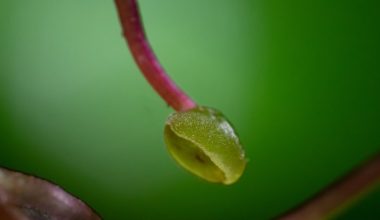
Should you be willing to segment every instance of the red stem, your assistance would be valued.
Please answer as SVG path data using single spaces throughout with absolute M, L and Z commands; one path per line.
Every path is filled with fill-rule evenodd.
M 358 167 L 342 178 L 335 182 L 313 197 L 294 209 L 275 219 L 286 220 L 313 220 L 326 219 L 336 214 L 344 208 L 354 202 L 358 198 L 380 183 L 380 153 Z
M 177 111 L 184 111 L 195 107 L 196 103 L 181 90 L 170 78 L 160 64 L 150 46 L 145 34 L 138 7 L 137 0 L 115 0 L 116 5 L 118 12 L 124 35 L 128 43 L 129 47 L 136 62 L 146 79 L 156 91 L 167 103 L 170 106 Z

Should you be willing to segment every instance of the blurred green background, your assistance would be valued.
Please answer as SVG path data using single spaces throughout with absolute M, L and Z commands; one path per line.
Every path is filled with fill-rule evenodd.
M 376 1 L 334 1 L 192 0 L 141 0 L 140 4 L 148 36 L 160 60 L 173 79 L 199 103 L 221 109 L 237 128 L 250 160 L 245 173 L 239 182 L 229 187 L 206 183 L 183 170 L 170 157 L 163 143 L 163 127 L 167 116 L 172 112 L 148 85 L 132 60 L 123 38 L 112 0 L 75 0 L 59 1 L 45 0 L 23 1 L 1 0 L 0 5 L 0 165 L 27 172 L 52 180 L 88 203 L 106 219 L 268 219 L 296 205 L 380 149 L 380 61 L 379 7 Z M 380 219 L 380 191 L 377 190 L 342 215 L 339 219 Z

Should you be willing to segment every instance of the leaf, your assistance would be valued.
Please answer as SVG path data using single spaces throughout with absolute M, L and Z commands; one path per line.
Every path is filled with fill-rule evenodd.
M 59 187 L 47 181 L 31 176 L 1 168 L 0 169 L 0 219 L 19 220 L 100 220 L 100 217 L 98 216 L 88 207 L 83 202 L 67 193 Z
M 243 173 L 246 163 L 245 154 L 238 137 L 232 126 L 222 113 L 214 109 L 206 107 L 197 107 L 190 110 L 181 112 L 177 112 L 170 115 L 166 123 L 164 131 L 164 138 L 168 149 L 175 160 L 187 170 L 196 175 L 208 181 L 218 183 L 231 184 L 237 181 Z

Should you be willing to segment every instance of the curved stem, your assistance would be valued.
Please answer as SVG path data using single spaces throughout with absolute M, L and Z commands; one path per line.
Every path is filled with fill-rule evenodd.
M 372 189 L 378 184 L 380 183 L 380 153 L 375 156 L 361 165 L 342 178 L 332 184 L 317 194 L 313 197 L 294 209 L 280 216 L 275 219 L 288 220 L 315 220 L 326 219 L 333 216 L 346 207 L 351 204 L 366 193 Z
M 124 35 L 128 43 L 129 47 L 136 62 L 146 79 L 161 97 L 173 108 L 178 111 L 182 111 L 190 109 L 196 106 L 195 102 L 190 99 L 170 78 L 160 64 L 150 46 L 145 34 L 138 7 L 137 0 L 115 0 L 116 5 L 118 12 Z

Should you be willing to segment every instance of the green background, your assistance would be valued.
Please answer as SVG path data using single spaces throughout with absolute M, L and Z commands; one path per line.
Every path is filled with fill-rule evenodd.
M 169 155 L 163 143 L 163 129 L 166 118 L 172 111 L 152 90 L 134 64 L 122 36 L 113 2 L 109 0 L 70 0 L 62 1 L 42 0 L 24 1 L 2 0 L 0 6 L 0 165 L 27 172 L 52 180 L 88 203 L 106 219 L 268 219 L 296 205 L 377 151 L 380 146 L 380 61 L 379 7 L 375 1 L 344 1 L 192 0 L 141 0 L 141 8 L 148 36 L 160 60 L 173 79 L 200 104 L 219 108 L 234 124 L 245 147 L 249 162 L 245 173 L 237 184 L 226 186 L 209 184 L 191 175 L 178 166 Z M 378 189 L 339 218 L 343 219 L 380 219 L 380 193 Z

